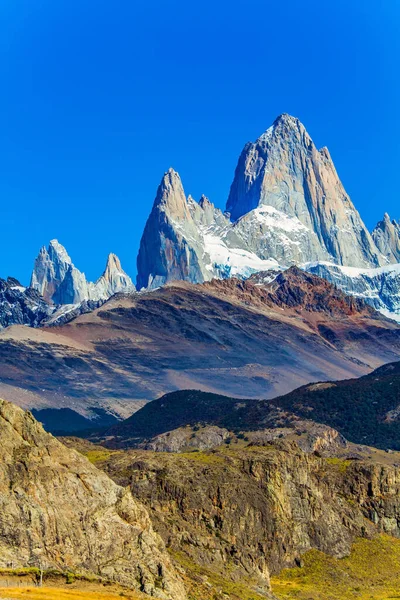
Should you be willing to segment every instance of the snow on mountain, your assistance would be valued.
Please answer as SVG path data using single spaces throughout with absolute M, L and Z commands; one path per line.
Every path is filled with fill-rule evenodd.
M 324 278 L 335 285 L 348 294 L 362 299 L 387 316 L 396 320 L 400 321 L 400 264 L 393 264 L 382 267 L 371 269 L 349 267 L 321 262 L 305 264 L 303 268 L 309 272 Z

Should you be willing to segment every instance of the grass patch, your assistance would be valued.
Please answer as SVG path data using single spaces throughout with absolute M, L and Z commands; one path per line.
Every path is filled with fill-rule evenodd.
M 372 540 L 360 539 L 354 543 L 350 556 L 340 559 L 335 559 L 315 550 L 310 551 L 303 556 L 304 567 L 283 570 L 279 575 L 272 578 L 272 589 L 275 595 L 281 600 L 385 600 L 400 598 L 400 540 L 386 535 L 381 535 Z
M 190 451 L 192 452 L 179 453 L 176 457 L 188 459 L 194 462 L 206 465 L 221 464 L 225 463 L 224 457 L 216 453 L 208 452 L 202 452 Z
M 104 449 L 98 449 L 94 450 L 90 450 L 84 453 L 84 454 L 89 461 L 93 464 L 108 460 L 114 452 L 110 450 Z
M 337 466 L 339 470 L 341 473 L 345 473 L 348 468 L 352 463 L 352 461 L 350 460 L 343 459 L 336 457 L 330 457 L 332 458 L 327 458 L 325 459 L 328 464 L 332 465 Z

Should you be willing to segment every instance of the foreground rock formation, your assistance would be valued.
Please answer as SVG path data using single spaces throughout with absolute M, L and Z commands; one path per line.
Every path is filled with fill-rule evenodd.
M 210 452 L 194 452 L 182 454 L 145 452 L 138 450 L 99 454 L 96 463 L 121 485 L 129 485 L 132 490 L 148 507 L 153 523 L 178 561 L 195 576 L 202 567 L 210 583 L 218 585 L 220 578 L 247 585 L 256 594 L 269 594 L 270 574 L 279 573 L 282 568 L 302 565 L 302 554 L 313 548 L 335 557 L 348 555 L 355 538 L 372 538 L 380 531 L 399 538 L 400 532 L 398 523 L 400 486 L 399 455 L 380 454 L 372 461 L 367 458 L 373 450 L 365 448 L 358 461 L 347 457 L 323 459 L 315 454 L 306 454 L 300 450 L 296 442 L 279 440 L 259 445 L 241 440 L 232 440 L 229 445 L 224 444 Z M 354 449 L 348 448 L 349 457 Z
M 95 574 L 121 583 L 156 597 L 173 600 L 184 600 L 186 596 L 182 585 L 171 564 L 161 539 L 153 531 L 147 510 L 134 499 L 129 491 L 118 486 L 75 451 L 67 448 L 43 430 L 31 415 L 1 399 L 0 404 L 0 568 L 35 566 Z

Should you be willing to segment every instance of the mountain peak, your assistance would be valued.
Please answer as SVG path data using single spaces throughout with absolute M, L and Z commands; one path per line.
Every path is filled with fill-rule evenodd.
M 108 298 L 119 292 L 131 292 L 135 290 L 135 287 L 130 277 L 126 274 L 121 265 L 120 259 L 114 253 L 110 253 L 108 256 L 105 269 L 101 277 L 99 278 L 94 286 L 95 290 L 95 295 L 100 298 Z
M 372 237 L 378 249 L 388 262 L 392 263 L 396 263 L 400 261 L 400 229 L 398 223 L 390 218 L 389 214 L 386 211 L 382 220 L 378 222 L 372 233 Z
M 315 256 L 315 260 L 322 260 L 357 267 L 369 267 L 381 265 L 383 261 L 369 233 L 343 187 L 327 149 L 318 150 L 301 122 L 296 118 L 284 112 L 274 121 L 273 125 L 254 142 L 246 144 L 239 159 L 225 209 L 233 223 L 255 210 L 270 207 L 283 215 L 300 222 L 309 232 L 309 249 L 305 248 L 306 254 Z M 309 262 L 304 254 L 302 262 Z
M 109 253 L 104 274 L 107 272 L 114 271 L 122 271 L 121 263 L 118 257 L 113 253 Z
M 276 127 L 279 125 L 284 124 L 292 127 L 296 127 L 300 126 L 304 127 L 298 118 L 291 115 L 287 113 L 282 113 L 277 117 L 273 123 L 273 126 Z
M 58 259 L 66 263 L 71 264 L 72 262 L 65 248 L 62 244 L 59 243 L 57 239 L 52 239 L 49 243 L 48 252 L 49 256 L 55 255 L 59 258 Z
M 154 203 L 153 210 L 165 212 L 175 219 L 182 220 L 187 219 L 189 215 L 189 211 L 187 201 L 185 196 L 181 179 L 178 172 L 171 168 L 166 172 L 165 172 L 159 185 Z

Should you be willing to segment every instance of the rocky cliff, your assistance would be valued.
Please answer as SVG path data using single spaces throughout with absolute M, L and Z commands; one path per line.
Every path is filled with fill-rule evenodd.
M 72 304 L 78 304 L 85 301 L 93 301 L 104 300 L 118 292 L 134 290 L 134 286 L 130 278 L 122 269 L 119 259 L 113 254 L 109 255 L 104 273 L 95 283 L 88 282 L 84 274 L 75 267 L 64 247 L 56 240 L 52 240 L 47 249 L 42 247 L 35 261 L 30 286 L 41 294 L 45 300 L 57 305 Z
M 0 566 L 4 568 L 36 566 L 93 574 L 117 581 L 155 597 L 173 600 L 184 600 L 186 596 L 182 585 L 172 566 L 161 540 L 154 532 L 146 509 L 134 499 L 129 491 L 118 486 L 76 452 L 67 448 L 43 430 L 31 415 L 9 403 L 0 400 Z
M 282 568 L 302 564 L 302 555 L 310 549 L 317 549 L 332 556 L 343 557 L 349 553 L 353 541 L 358 537 L 370 538 L 381 532 L 399 537 L 398 517 L 400 508 L 398 496 L 400 488 L 399 467 L 393 466 L 399 455 L 386 459 L 383 452 L 376 460 L 324 459 L 319 456 L 302 452 L 294 441 L 277 441 L 259 445 L 236 440 L 228 445 L 224 444 L 210 452 L 195 452 L 179 454 L 132 451 L 98 455 L 98 465 L 121 485 L 129 485 L 132 490 L 148 507 L 152 521 L 176 558 L 189 572 L 206 574 L 209 585 L 221 583 L 221 578 L 237 583 L 246 584 L 253 593 L 231 595 L 235 598 L 249 598 L 268 595 L 270 574 L 278 573 Z

